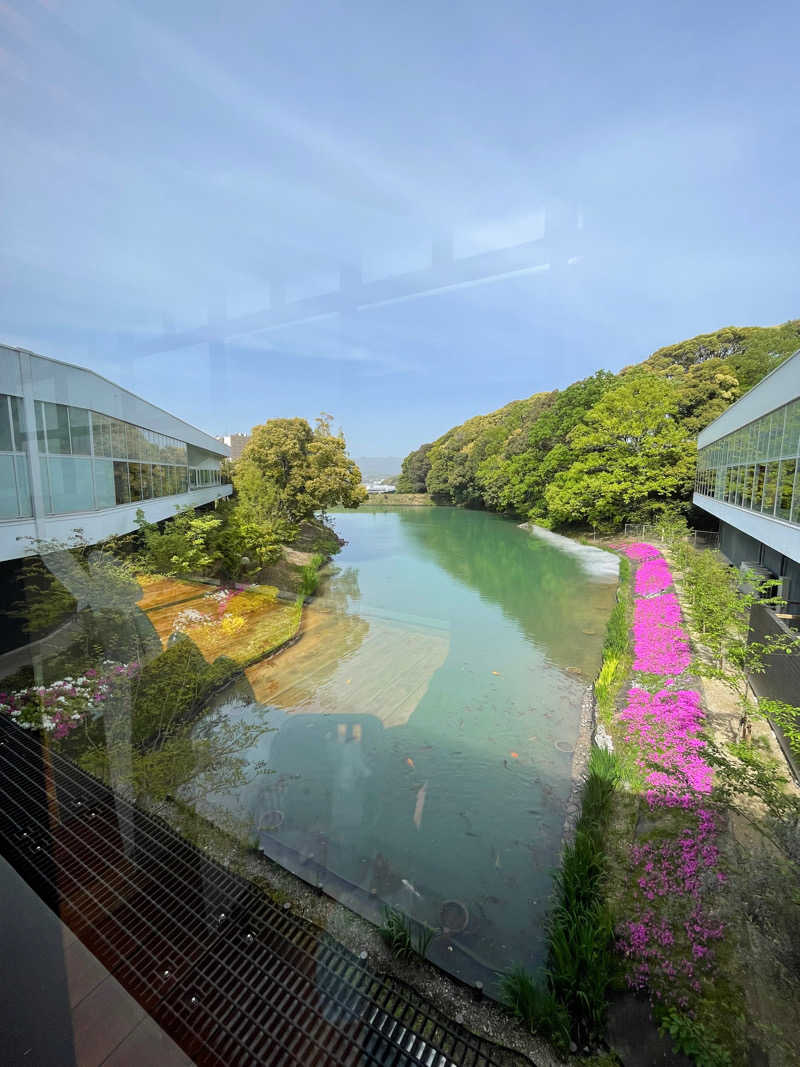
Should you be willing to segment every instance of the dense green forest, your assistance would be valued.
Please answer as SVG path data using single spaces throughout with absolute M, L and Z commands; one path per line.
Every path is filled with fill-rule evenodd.
M 776 327 L 729 327 L 660 349 L 643 361 L 614 374 L 603 370 L 562 390 L 535 394 L 488 414 L 476 416 L 409 454 L 403 462 L 398 492 L 429 492 L 436 503 L 480 507 L 525 517 L 546 526 L 590 525 L 609 530 L 625 522 L 650 522 L 667 512 L 689 508 L 694 475 L 697 433 L 800 346 L 800 318 Z

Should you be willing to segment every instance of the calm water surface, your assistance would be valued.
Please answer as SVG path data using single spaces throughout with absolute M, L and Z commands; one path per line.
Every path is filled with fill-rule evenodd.
M 471 981 L 517 962 L 533 968 L 542 958 L 542 926 L 562 832 L 581 703 L 586 687 L 599 667 L 604 632 L 617 581 L 591 575 L 580 558 L 548 545 L 493 514 L 440 508 L 337 514 L 334 525 L 347 542 L 307 612 L 304 636 L 291 650 L 248 671 L 247 680 L 222 693 L 199 735 L 221 720 L 269 726 L 244 754 L 244 780 L 223 790 L 202 777 L 183 789 L 183 799 L 292 870 L 373 919 L 389 903 L 438 932 L 428 953 L 438 964 Z

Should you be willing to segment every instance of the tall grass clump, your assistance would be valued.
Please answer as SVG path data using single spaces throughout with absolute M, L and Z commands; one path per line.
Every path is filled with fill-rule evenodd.
M 620 770 L 616 755 L 593 746 L 582 796 L 582 810 L 573 841 L 565 847 L 560 868 L 554 878 L 553 905 L 547 920 L 548 954 L 544 977 L 538 981 L 519 967 L 502 977 L 501 988 L 504 1003 L 533 1030 L 551 1042 L 557 1050 L 564 1052 L 571 1036 L 579 1045 L 598 1037 L 604 1028 L 609 987 L 616 974 L 612 920 L 604 901 L 603 882 L 607 865 L 604 843 L 615 790 L 620 780 Z
M 421 923 L 414 923 L 398 909 L 387 906 L 384 910 L 384 919 L 379 929 L 380 935 L 394 956 L 401 961 L 408 961 L 416 955 L 425 958 L 427 950 L 436 932 Z
M 319 584 L 319 571 L 324 561 L 324 557 L 320 553 L 315 553 L 309 563 L 302 567 L 300 574 L 300 591 L 303 596 L 311 596 L 316 592 Z
M 545 981 L 535 979 L 522 967 L 517 967 L 502 977 L 500 989 L 502 1003 L 534 1033 L 538 1034 L 550 1042 L 558 1052 L 567 1053 L 570 1041 L 570 1018 L 566 1009 L 553 994 Z

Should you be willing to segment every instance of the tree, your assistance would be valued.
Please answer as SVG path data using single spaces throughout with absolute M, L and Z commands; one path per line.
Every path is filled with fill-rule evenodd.
M 679 392 L 675 385 L 638 370 L 624 376 L 620 384 L 605 394 L 568 436 L 568 443 L 577 457 L 568 469 L 557 474 L 544 493 L 550 516 L 558 523 L 585 522 L 607 528 L 619 526 L 624 521 L 651 521 L 673 500 L 687 497 L 694 477 L 695 441 L 677 420 Z
M 331 416 L 322 413 L 313 431 L 304 418 L 273 419 L 253 429 L 251 438 L 236 466 L 234 484 L 241 501 L 253 513 L 282 520 L 293 525 L 311 518 L 315 512 L 335 506 L 356 507 L 368 497 L 361 484 L 361 474 L 355 462 L 347 456 L 344 436 L 331 434 Z
M 430 468 L 429 454 L 432 447 L 432 443 L 427 443 L 408 455 L 402 462 L 402 472 L 396 483 L 397 491 L 403 493 L 426 493 L 426 481 Z

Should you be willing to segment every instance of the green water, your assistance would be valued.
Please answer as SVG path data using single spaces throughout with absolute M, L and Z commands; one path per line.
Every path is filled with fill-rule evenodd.
M 452 509 L 428 508 L 336 514 L 334 524 L 346 542 L 308 614 L 308 631 L 299 644 L 220 697 L 205 730 L 220 720 L 270 726 L 245 754 L 244 780 L 221 791 L 203 777 L 184 789 L 184 798 L 311 882 L 373 919 L 389 903 L 436 930 L 468 923 L 462 931 L 439 933 L 428 950 L 431 959 L 467 980 L 488 979 L 493 971 L 519 962 L 533 968 L 542 959 L 542 927 L 571 786 L 571 763 L 583 696 L 599 665 L 604 631 L 615 593 L 615 580 L 588 574 L 583 561 L 535 538 L 498 516 Z

